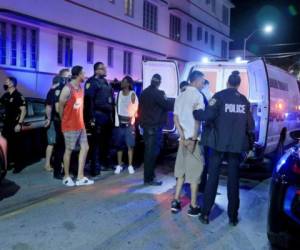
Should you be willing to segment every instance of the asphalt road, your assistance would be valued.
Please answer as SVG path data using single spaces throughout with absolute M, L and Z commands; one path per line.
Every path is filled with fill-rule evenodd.
M 60 181 L 52 179 L 51 175 L 42 170 L 42 161 L 27 168 L 19 175 L 8 174 L 7 179 L 1 187 L 2 197 L 0 204 L 0 250 L 14 250 L 81 249 L 126 250 L 139 249 L 206 249 L 210 250 L 229 249 L 247 250 L 254 249 L 270 249 L 266 234 L 266 228 L 269 179 L 262 181 L 257 180 L 241 179 L 241 193 L 240 224 L 236 227 L 229 226 L 226 211 L 227 202 L 226 189 L 226 177 L 221 178 L 216 204 L 213 210 L 211 224 L 202 226 L 197 218 L 192 218 L 187 215 L 189 200 L 189 187 L 185 188 L 183 200 L 184 207 L 182 213 L 175 215 L 170 213 L 170 204 L 174 190 L 175 181 L 172 175 L 171 167 L 160 167 L 159 176 L 164 182 L 163 187 L 146 187 L 142 185 L 142 168 L 133 175 L 129 175 L 126 171 L 115 177 L 110 171 L 96 181 L 93 186 L 68 188 L 61 185 Z M 6 197 L 2 196 L 4 191 L 8 192 Z M 198 195 L 200 203 L 202 197 Z

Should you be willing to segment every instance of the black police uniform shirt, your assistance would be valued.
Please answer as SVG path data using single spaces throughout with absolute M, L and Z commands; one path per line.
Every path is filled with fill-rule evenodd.
M 4 123 L 6 124 L 17 125 L 18 123 L 21 112 L 20 107 L 25 106 L 26 106 L 26 102 L 24 97 L 23 96 L 18 90 L 14 90 L 14 92 L 10 94 L 11 93 L 7 92 L 2 96 L 0 101 L 4 107 L 5 111 Z
M 198 110 L 194 111 L 195 119 L 201 121 L 210 121 L 211 127 L 202 137 L 202 144 L 210 147 L 220 152 L 226 152 L 239 153 L 247 151 L 252 148 L 254 142 L 253 138 L 254 132 L 254 121 L 250 109 L 250 104 L 246 97 L 233 88 L 229 88 L 215 94 L 209 102 L 209 104 L 205 110 Z
M 111 86 L 104 77 L 97 78 L 94 76 L 86 80 L 85 87 L 84 113 L 86 123 L 87 122 L 94 121 L 100 125 L 110 123 L 112 123 L 113 113 L 114 100 L 113 95 L 113 91 Z
M 176 101 L 167 98 L 164 92 L 151 85 L 141 93 L 139 105 L 139 112 L 140 122 L 142 127 L 162 127 L 166 124 L 168 111 L 172 111 L 174 108 L 174 102 Z
M 48 91 L 46 99 L 46 104 L 47 106 L 51 106 L 51 115 L 50 119 L 53 120 L 55 113 L 55 88 L 52 88 Z

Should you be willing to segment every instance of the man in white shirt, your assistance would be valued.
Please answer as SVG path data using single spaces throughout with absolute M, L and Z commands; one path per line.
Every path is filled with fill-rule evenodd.
M 204 84 L 204 74 L 198 71 L 194 71 L 189 75 L 190 84 L 177 98 L 175 102 L 174 117 L 174 122 L 180 137 L 180 142 L 175 165 L 175 176 L 177 179 L 175 196 L 171 206 L 171 210 L 174 214 L 181 210 L 180 195 L 184 182 L 190 183 L 191 187 L 191 204 L 187 215 L 194 216 L 198 216 L 200 213 L 200 209 L 197 205 L 197 193 L 204 162 L 203 156 L 200 151 L 198 140 L 198 134 L 200 125 L 201 124 L 194 119 L 193 114 L 194 107 L 196 106 L 200 109 L 205 109 L 204 99 L 199 90 L 203 88 Z

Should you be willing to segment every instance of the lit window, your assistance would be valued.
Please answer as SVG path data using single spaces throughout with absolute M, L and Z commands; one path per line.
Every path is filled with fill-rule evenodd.
M 125 14 L 128 16 L 133 17 L 134 15 L 134 0 L 125 0 Z

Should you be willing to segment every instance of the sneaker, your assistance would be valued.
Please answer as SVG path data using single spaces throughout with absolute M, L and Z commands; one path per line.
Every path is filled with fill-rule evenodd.
M 122 166 L 118 165 L 115 170 L 114 173 L 115 174 L 120 174 L 123 169 Z
M 199 207 L 192 207 L 191 204 L 187 214 L 192 217 L 194 217 L 199 216 L 201 212 L 201 208 Z
M 63 184 L 69 187 L 71 187 L 75 186 L 75 184 L 71 177 L 66 177 L 68 178 L 64 178 L 62 182 Z
M 76 186 L 79 186 L 90 185 L 94 184 L 94 180 L 91 180 L 86 177 L 82 177 L 84 178 L 78 179 L 76 181 Z
M 181 211 L 181 202 L 174 199 L 171 203 L 171 212 L 173 213 L 177 213 Z
M 135 171 L 132 165 L 130 165 L 129 167 L 128 165 L 128 170 L 129 174 L 134 174 L 135 172 Z

